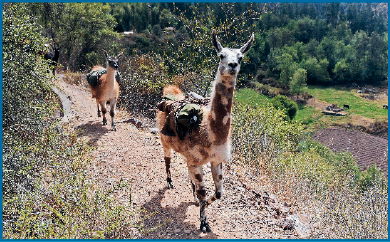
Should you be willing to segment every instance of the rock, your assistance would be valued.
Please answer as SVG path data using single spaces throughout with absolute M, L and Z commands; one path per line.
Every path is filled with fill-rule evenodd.
M 287 207 L 291 207 L 291 203 L 289 202 L 284 202 L 284 206 Z
M 276 195 L 272 194 L 269 196 L 270 202 L 274 203 L 278 203 L 278 199 Z
M 282 230 L 283 229 L 279 227 L 275 227 L 274 230 L 276 232 L 281 232 Z
M 285 219 L 294 221 L 294 227 L 296 232 L 301 239 L 307 239 L 311 235 L 312 229 L 310 225 L 311 224 L 303 223 L 302 223 L 297 215 L 290 215 Z
M 281 214 L 285 215 L 290 213 L 290 208 L 288 207 L 281 207 L 280 212 Z
M 259 198 L 263 196 L 264 192 L 262 189 L 258 189 L 256 190 L 252 190 L 252 193 L 256 196 L 254 197 L 259 197 Z
M 295 221 L 293 219 L 285 218 L 278 222 L 278 226 L 284 230 L 290 230 L 294 229 L 295 225 Z
M 138 128 L 142 128 L 142 122 L 139 120 L 134 118 L 130 118 L 127 120 L 123 121 L 123 123 L 129 123 L 133 124 Z
M 174 233 L 180 233 L 181 231 L 181 229 L 176 229 L 175 228 Z
M 149 132 L 153 134 L 158 134 L 159 132 L 158 128 L 151 128 L 150 127 Z

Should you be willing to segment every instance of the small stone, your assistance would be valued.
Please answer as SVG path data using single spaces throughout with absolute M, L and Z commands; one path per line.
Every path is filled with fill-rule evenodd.
M 158 128 L 151 128 L 150 127 L 149 132 L 153 134 L 158 134 L 159 132 Z
M 184 233 L 188 234 L 191 233 L 191 230 L 184 230 Z
M 284 230 L 290 230 L 294 229 L 294 222 L 296 222 L 292 219 L 286 218 L 279 221 L 278 226 Z
M 176 233 L 180 233 L 181 231 L 181 229 L 175 229 L 174 232 Z
M 284 206 L 287 207 L 291 207 L 291 203 L 289 202 L 284 202 Z
M 276 195 L 272 194 L 269 196 L 270 202 L 274 203 L 278 203 L 278 199 Z
M 321 223 L 319 222 L 313 224 L 313 228 L 318 229 L 321 227 Z
M 281 232 L 283 229 L 279 227 L 275 227 L 274 230 L 276 232 Z

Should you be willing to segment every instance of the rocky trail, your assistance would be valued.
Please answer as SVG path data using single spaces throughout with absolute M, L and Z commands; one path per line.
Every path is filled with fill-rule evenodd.
M 58 87 L 63 92 L 62 97 L 69 100 L 71 113 L 65 113 L 65 117 L 69 118 L 69 124 L 79 131 L 81 137 L 97 148 L 92 151 L 94 159 L 91 165 L 91 172 L 96 180 L 103 186 L 109 187 L 120 180 L 127 180 L 132 184 L 132 194 L 117 194 L 116 200 L 129 200 L 130 195 L 133 203 L 133 207 L 137 210 L 143 208 L 150 216 L 145 217 L 143 223 L 145 228 L 150 231 L 146 233 L 135 232 L 135 237 L 145 239 L 281 239 L 308 238 L 314 226 L 310 222 L 310 216 L 306 214 L 292 214 L 293 209 L 289 203 L 278 201 L 277 197 L 266 192 L 259 181 L 247 182 L 253 178 L 243 181 L 240 169 L 232 164 L 224 164 L 224 185 L 225 193 L 222 199 L 215 202 L 206 209 L 209 223 L 212 231 L 208 233 L 202 233 L 199 229 L 199 208 L 194 202 L 186 165 L 180 156 L 175 154 L 171 167 L 172 177 L 175 189 L 167 189 L 166 182 L 165 164 L 163 160 L 163 151 L 158 134 L 151 133 L 148 128 L 134 125 L 131 121 L 131 115 L 118 109 L 115 118 L 118 131 L 110 131 L 110 124 L 102 127 L 102 119 L 97 117 L 96 103 L 89 92 L 83 87 L 69 84 L 64 82 L 62 76 L 58 75 L 59 80 Z M 209 166 L 204 167 L 207 191 L 208 197 L 214 193 L 214 187 Z

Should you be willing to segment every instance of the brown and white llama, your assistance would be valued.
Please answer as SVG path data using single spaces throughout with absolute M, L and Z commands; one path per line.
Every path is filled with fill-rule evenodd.
M 170 164 L 173 150 L 183 155 L 186 161 L 195 199 L 200 204 L 200 230 L 204 232 L 209 232 L 211 231 L 206 218 L 205 208 L 214 201 L 221 198 L 223 191 L 223 180 L 222 163 L 227 162 L 230 156 L 230 145 L 231 115 L 233 100 L 233 93 L 235 89 L 236 80 L 244 54 L 251 48 L 254 37 L 253 33 L 248 42 L 239 49 L 223 48 L 218 40 L 215 29 L 212 34 L 212 43 L 217 51 L 220 60 L 216 76 L 213 85 L 213 89 L 211 97 L 211 102 L 206 106 L 202 106 L 203 114 L 203 119 L 200 125 L 196 128 L 192 130 L 191 134 L 186 136 L 184 140 L 180 140 L 178 136 L 169 136 L 165 135 L 160 132 L 164 153 L 164 158 L 166 167 L 168 188 L 173 188 L 170 170 Z M 202 166 L 210 161 L 211 164 L 211 170 L 215 186 L 215 194 L 206 201 L 206 194 L 205 185 L 203 179 L 203 170 Z M 158 111 L 157 116 L 157 124 L 160 131 L 168 120 L 169 112 Z M 183 96 L 179 88 L 174 86 L 167 86 L 164 90 L 164 95 L 170 94 L 181 100 Z
M 105 116 L 107 112 L 106 103 L 110 102 L 111 129 L 111 130 L 116 131 L 116 127 L 114 122 L 115 110 L 116 105 L 119 95 L 120 90 L 119 85 L 115 78 L 118 67 L 118 58 L 123 54 L 121 53 L 115 57 L 109 56 L 105 50 L 104 53 L 107 59 L 107 68 L 106 74 L 101 75 L 95 87 L 89 84 L 93 99 L 94 97 L 96 100 L 98 112 L 98 117 L 101 117 L 101 111 L 103 115 L 103 125 L 107 125 L 107 120 Z M 93 66 L 92 71 L 104 70 L 105 68 L 101 66 Z

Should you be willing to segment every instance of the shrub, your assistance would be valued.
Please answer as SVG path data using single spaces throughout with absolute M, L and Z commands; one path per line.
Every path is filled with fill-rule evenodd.
M 292 120 L 295 116 L 298 109 L 298 105 L 287 97 L 282 95 L 278 95 L 272 99 L 271 102 L 274 107 L 281 110 L 284 110 L 287 116 L 287 119 Z
M 3 238 L 10 239 L 111 238 L 133 238 L 135 234 L 131 228 L 138 227 L 136 214 L 132 207 L 130 184 L 125 181 L 120 181 L 112 187 L 105 187 L 93 179 L 89 165 L 91 148 L 84 143 L 73 130 L 62 127 L 53 117 L 53 110 L 60 108 L 52 88 L 52 76 L 43 57 L 45 39 L 40 36 L 40 26 L 34 23 L 34 19 L 27 15 L 24 3 L 4 4 L 3 21 L 3 165 Z M 119 202 L 112 196 L 119 191 L 123 191 L 129 194 L 127 201 Z
M 236 104 L 233 106 L 232 161 L 243 167 L 247 167 L 252 171 L 251 176 L 245 178 L 259 183 L 267 187 L 267 191 L 277 194 L 279 198 L 290 201 L 294 205 L 291 209 L 311 215 L 311 222 L 320 224 L 320 228 L 314 231 L 310 238 L 381 239 L 387 239 L 387 208 L 388 202 L 387 179 L 381 175 L 376 168 L 372 167 L 366 171 L 361 171 L 350 154 L 346 153 L 334 153 L 320 143 L 303 138 L 303 127 L 298 124 L 286 121 L 284 111 L 276 109 L 271 106 L 247 106 L 236 100 Z M 269 183 L 264 184 L 264 176 Z
M 269 164 L 265 160 L 278 156 L 279 153 L 296 149 L 303 129 L 302 126 L 289 122 L 285 120 L 285 114 L 283 110 L 278 110 L 270 106 L 248 106 L 237 101 L 233 107 L 233 111 L 232 152 L 238 161 L 265 169 Z

